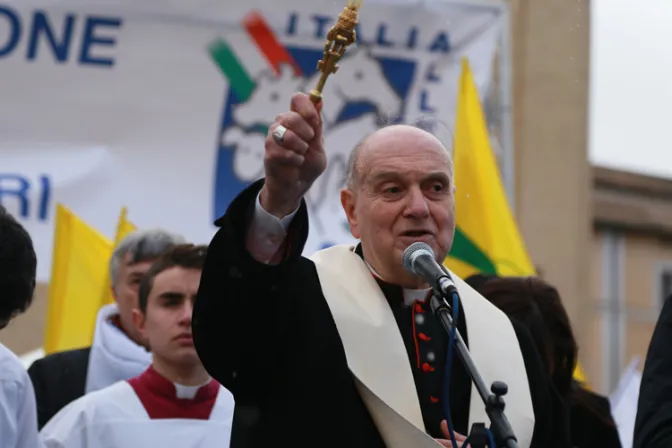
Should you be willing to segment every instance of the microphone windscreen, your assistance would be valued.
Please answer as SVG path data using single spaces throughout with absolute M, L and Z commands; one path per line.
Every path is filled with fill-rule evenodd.
M 432 249 L 427 243 L 421 242 L 416 242 L 407 247 L 403 254 L 402 259 L 402 263 L 404 268 L 409 272 L 418 275 L 413 266 L 414 260 L 414 254 L 419 251 L 427 251 L 434 259 L 434 254 Z

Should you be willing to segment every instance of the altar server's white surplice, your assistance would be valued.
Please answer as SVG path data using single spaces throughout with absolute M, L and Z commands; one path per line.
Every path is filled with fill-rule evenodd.
M 216 448 L 229 446 L 234 408 L 234 400 L 231 393 L 213 380 L 205 386 L 188 387 L 175 384 L 165 379 L 150 367 L 144 374 L 131 380 L 119 382 L 107 388 L 88 394 L 65 407 L 49 421 L 40 434 L 46 448 Z

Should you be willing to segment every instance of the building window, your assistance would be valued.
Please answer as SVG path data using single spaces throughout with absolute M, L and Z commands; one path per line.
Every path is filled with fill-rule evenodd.
M 658 304 L 661 308 L 666 300 L 672 293 L 672 266 L 666 266 L 660 270 L 658 290 L 659 290 Z

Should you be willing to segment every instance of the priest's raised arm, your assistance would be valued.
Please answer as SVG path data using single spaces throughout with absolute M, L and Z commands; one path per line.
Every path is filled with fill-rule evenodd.
M 319 113 L 306 94 L 294 95 L 289 113 L 281 114 L 271 127 L 266 141 L 265 176 L 240 193 L 216 224 L 220 227 L 210 244 L 194 312 L 193 331 L 197 350 L 208 372 L 235 395 L 236 407 L 231 447 L 260 447 L 264 446 L 397 448 L 449 446 L 445 412 L 448 408 L 459 442 L 475 422 L 487 422 L 483 406 L 458 358 L 446 370 L 447 336 L 428 305 L 429 286 L 403 269 L 401 259 L 404 249 L 417 240 L 429 244 L 442 261 L 451 248 L 455 227 L 453 169 L 449 150 L 432 135 L 412 126 L 398 125 L 386 127 L 366 137 L 351 155 L 347 187 L 341 192 L 341 201 L 352 232 L 361 243 L 353 247 L 339 246 L 320 251 L 309 258 L 301 256 L 308 234 L 308 212 L 303 196 L 327 165 Z M 457 278 L 461 299 L 457 326 L 487 383 L 500 379 L 510 384 L 506 410 L 521 447 L 569 447 L 566 408 L 551 385 L 529 334 Z
M 287 443 L 293 446 L 352 446 L 385 447 L 357 391 L 346 361 L 345 353 L 327 303 L 321 298 L 320 286 L 313 262 L 301 256 L 308 233 L 308 216 L 303 194 L 326 166 L 319 114 L 306 95 L 296 95 L 291 111 L 285 115 L 287 129 L 293 124 L 298 127 L 285 131 L 283 142 L 290 150 L 285 150 L 270 133 L 266 145 L 266 178 L 254 183 L 236 197 L 225 214 L 216 223 L 220 228 L 211 243 L 194 312 L 193 329 L 197 350 L 209 373 L 232 392 L 237 402 L 231 445 L 257 447 Z M 276 182 L 278 171 L 290 178 L 292 198 L 286 185 Z M 313 121 L 313 127 L 308 127 L 297 111 L 300 107 Z M 296 132 L 304 132 L 304 140 L 314 140 L 312 145 L 303 145 Z M 265 200 L 267 191 L 275 194 L 270 203 Z M 285 157 L 287 166 L 276 162 Z

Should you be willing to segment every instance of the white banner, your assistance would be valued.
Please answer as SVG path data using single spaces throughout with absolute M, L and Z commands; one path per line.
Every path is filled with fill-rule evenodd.
M 325 36 L 346 3 L 325 0 L 169 2 L 155 0 L 81 1 L 0 0 L 0 201 L 27 226 L 35 241 L 39 259 L 39 281 L 49 280 L 55 204 L 60 201 L 105 235 L 112 236 L 120 208 L 127 205 L 130 219 L 140 227 L 161 227 L 180 232 L 195 242 L 207 243 L 216 229 L 212 223 L 240 190 L 262 174 L 264 131 L 277 114 L 287 109 L 293 92 L 310 90 L 317 81 L 316 65 L 324 49 Z M 467 55 L 482 93 L 491 83 L 493 62 L 503 15 L 499 6 L 463 1 L 401 2 L 366 0 L 360 12 L 357 44 L 349 47 L 337 73 L 329 78 L 325 90 L 325 137 L 329 159 L 328 170 L 309 193 L 311 228 L 306 254 L 324 246 L 352 240 L 338 202 L 348 153 L 357 141 L 376 128 L 380 119 L 410 121 L 429 116 L 446 124 L 435 129 L 440 138 L 451 141 L 461 58 Z

